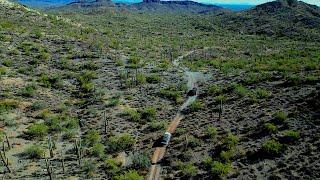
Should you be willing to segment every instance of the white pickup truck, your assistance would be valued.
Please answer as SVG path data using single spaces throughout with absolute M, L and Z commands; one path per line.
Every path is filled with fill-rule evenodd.
M 170 134 L 172 133 L 166 132 L 165 132 L 164 136 L 162 138 L 161 143 L 162 145 L 167 146 L 170 140 L 172 135 Z

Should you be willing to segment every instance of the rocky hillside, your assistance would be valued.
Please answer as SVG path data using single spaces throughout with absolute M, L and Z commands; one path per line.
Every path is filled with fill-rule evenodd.
M 222 22 L 223 26 L 234 31 L 242 33 L 256 34 L 281 37 L 284 36 L 289 37 L 293 37 L 301 39 L 308 39 L 312 40 L 316 39 L 320 39 L 319 35 L 320 29 L 320 8 L 316 6 L 305 3 L 301 1 L 293 0 L 278 0 L 276 1 L 270 2 L 260 5 L 259 5 L 252 9 L 235 14 L 230 13 L 222 17 Z
M 133 4 L 128 7 L 129 9 L 137 11 L 149 12 L 166 13 L 173 13 L 177 12 L 184 13 L 190 13 L 188 12 L 195 13 L 200 13 L 214 11 L 221 10 L 222 8 L 218 6 L 212 5 L 207 5 L 191 1 L 166 1 L 150 0 L 146 0 L 141 3 Z

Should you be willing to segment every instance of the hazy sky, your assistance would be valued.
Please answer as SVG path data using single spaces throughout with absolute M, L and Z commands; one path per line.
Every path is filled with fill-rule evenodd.
M 271 0 L 197 0 L 195 1 L 206 3 L 213 3 L 230 4 L 259 4 L 264 3 L 269 1 L 273 1 Z M 302 1 L 306 2 L 310 4 L 313 4 L 320 5 L 320 0 L 304 0 Z

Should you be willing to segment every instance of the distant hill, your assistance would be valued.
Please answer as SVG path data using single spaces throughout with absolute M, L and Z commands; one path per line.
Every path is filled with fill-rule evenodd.
M 129 5 L 128 8 L 131 10 L 136 10 L 146 12 L 167 13 L 181 12 L 181 13 L 185 12 L 198 13 L 203 13 L 220 10 L 224 8 L 214 5 L 208 5 L 191 1 L 170 1 L 150 0 L 144 0 L 144 2 Z
M 222 26 L 228 29 L 242 33 L 256 34 L 281 37 L 283 36 L 288 37 L 292 37 L 302 39 L 320 39 L 320 8 L 317 6 L 308 4 L 301 1 L 293 0 L 279 0 L 270 2 L 256 6 L 255 8 L 237 13 L 229 13 L 224 16 L 222 16 L 221 21 Z

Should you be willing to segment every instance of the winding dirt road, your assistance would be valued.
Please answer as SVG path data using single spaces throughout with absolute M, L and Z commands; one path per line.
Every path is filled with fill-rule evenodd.
M 165 154 L 166 148 L 166 146 L 162 147 L 156 147 L 156 148 L 151 160 L 152 165 L 151 166 L 148 180 L 158 180 L 160 179 L 161 169 L 160 163 L 163 158 Z M 180 56 L 175 60 L 173 61 L 174 67 L 175 65 L 177 69 L 184 71 L 188 79 L 188 86 L 189 90 L 190 90 L 195 87 L 199 77 L 200 77 L 198 72 L 190 72 L 188 68 L 179 66 L 180 61 L 184 59 L 184 57 L 188 56 L 195 52 L 195 50 L 189 52 L 184 55 Z M 171 122 L 166 131 L 172 134 L 173 134 L 180 123 L 181 121 L 184 117 L 181 113 L 181 111 L 195 101 L 198 95 L 198 91 L 195 96 L 190 96 L 180 108 L 180 110 L 175 117 Z

